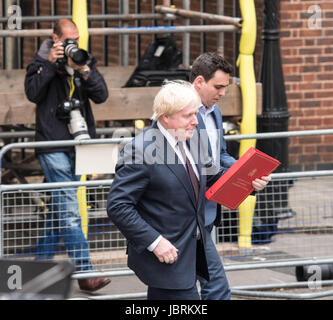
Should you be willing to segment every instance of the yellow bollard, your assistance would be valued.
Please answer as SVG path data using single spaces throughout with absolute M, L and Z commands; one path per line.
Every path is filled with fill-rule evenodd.
M 74 0 L 72 10 L 73 14 L 72 15 L 72 19 L 75 23 L 78 29 L 80 38 L 79 39 L 78 45 L 81 49 L 88 50 L 88 40 L 89 36 L 88 31 L 87 6 L 87 0 Z M 88 211 L 86 193 L 86 187 L 80 186 L 78 189 L 77 194 L 79 210 L 79 213 L 81 217 L 82 230 L 87 240 L 88 234 Z M 86 175 L 81 175 L 81 181 L 86 181 Z
M 252 227 L 253 215 L 255 207 L 256 201 L 256 197 L 254 196 L 249 196 L 239 207 L 238 209 L 239 211 L 238 215 L 239 219 L 239 229 L 238 244 L 240 248 L 251 248 L 252 246 L 252 238 L 251 240 Z
M 254 69 L 253 53 L 255 48 L 256 36 L 256 17 L 254 1 L 248 0 L 239 0 L 242 17 L 242 29 L 240 43 L 240 53 L 236 64 L 239 66 L 240 84 L 243 101 L 242 120 L 240 126 L 240 134 L 251 134 L 256 133 L 256 83 Z M 252 223 L 255 206 L 256 198 L 255 196 L 250 196 L 238 207 L 239 225 L 239 233 L 238 242 L 239 248 L 251 248 L 252 246 L 251 236 L 252 230 Z M 255 147 L 256 143 L 255 139 L 249 140 L 241 140 L 240 145 L 240 152 L 239 156 L 241 156 L 251 147 Z
M 75 23 L 79 31 L 79 40 L 78 45 L 81 49 L 88 50 L 88 40 L 89 36 L 88 29 L 87 8 L 87 1 L 85 0 L 75 0 L 73 1 L 72 14 L 72 19 Z
M 135 120 L 135 127 L 140 130 L 143 130 L 145 126 L 145 124 L 143 120 Z
M 88 217 L 88 210 L 86 192 L 86 187 L 84 186 L 79 186 L 77 192 L 77 197 L 78 201 L 79 213 L 81 217 L 81 222 L 82 232 L 83 232 L 86 239 L 88 238 L 88 226 L 89 222 Z M 86 175 L 82 175 L 80 181 L 86 181 Z

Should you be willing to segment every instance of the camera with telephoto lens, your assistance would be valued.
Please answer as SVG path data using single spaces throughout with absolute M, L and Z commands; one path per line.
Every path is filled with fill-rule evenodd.
M 57 63 L 59 67 L 63 66 L 67 64 L 67 57 L 70 57 L 76 65 L 81 66 L 86 65 L 89 58 L 89 56 L 88 52 L 82 49 L 78 48 L 78 46 L 75 40 L 68 38 L 63 42 L 64 51 L 65 57 L 57 60 Z
M 57 115 L 61 119 L 66 119 L 68 122 L 68 126 L 70 134 L 71 134 L 75 140 L 91 139 L 88 132 L 88 128 L 85 120 L 81 113 L 81 102 L 77 99 L 73 98 L 71 99 L 65 100 L 62 104 L 58 105 Z

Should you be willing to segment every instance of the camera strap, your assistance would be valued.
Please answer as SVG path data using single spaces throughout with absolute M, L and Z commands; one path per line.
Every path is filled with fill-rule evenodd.
M 71 77 L 68 82 L 70 91 L 69 94 L 69 98 L 73 98 L 72 97 L 75 90 L 74 75 L 72 76 Z
M 71 77 L 67 79 L 69 87 L 69 99 L 72 99 L 75 89 L 77 89 L 78 96 L 81 103 L 81 108 L 80 108 L 82 116 L 85 118 L 86 117 L 86 113 L 83 103 L 84 105 L 84 101 L 82 93 L 82 87 L 80 79 L 75 73 L 71 76 Z

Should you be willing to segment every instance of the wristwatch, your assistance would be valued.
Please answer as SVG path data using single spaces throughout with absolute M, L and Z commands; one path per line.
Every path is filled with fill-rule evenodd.
M 82 76 L 88 76 L 90 73 L 90 68 L 89 67 L 84 69 L 82 69 L 84 70 L 80 72 Z

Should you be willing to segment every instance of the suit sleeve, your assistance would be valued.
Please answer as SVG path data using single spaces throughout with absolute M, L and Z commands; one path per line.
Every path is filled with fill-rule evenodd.
M 110 189 L 107 204 L 107 213 L 111 220 L 139 253 L 143 251 L 157 239 L 160 234 L 145 221 L 140 215 L 137 209 L 138 202 L 145 191 L 150 179 L 147 166 L 143 164 L 127 163 L 123 156 L 117 165 L 115 177 Z
M 222 134 L 221 140 L 222 138 L 221 145 L 220 154 L 220 158 L 221 166 L 223 166 L 227 168 L 230 168 L 236 161 L 236 159 L 231 156 L 227 151 L 226 145 L 226 141 Z
M 207 175 L 207 185 L 208 187 L 212 186 L 226 171 L 237 161 L 227 152 L 226 147 L 226 142 L 223 136 L 224 135 L 221 136 L 222 142 L 221 140 L 220 160 L 220 165 L 215 167 L 217 169 L 211 171 L 216 173 L 217 174 Z
M 87 80 L 82 80 L 85 84 L 85 92 L 87 95 L 87 97 L 97 104 L 102 103 L 106 101 L 108 97 L 108 91 L 107 86 L 103 77 L 94 65 L 91 65 L 90 68 L 91 68 L 91 72 Z
M 220 110 L 218 110 L 219 113 L 221 117 L 220 137 L 221 141 L 220 142 L 220 159 L 221 165 L 227 168 L 230 168 L 236 161 L 236 159 L 230 155 L 227 151 L 227 147 L 223 132 L 223 127 L 222 122 L 223 124 L 223 118 L 221 112 L 220 114 Z
M 219 167 L 215 167 L 216 169 L 211 170 L 218 173 L 207 175 L 207 186 L 208 188 L 212 186 L 212 185 L 229 169 L 225 167 L 221 165 Z

